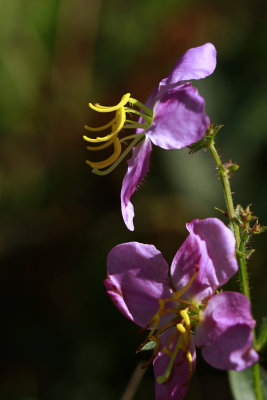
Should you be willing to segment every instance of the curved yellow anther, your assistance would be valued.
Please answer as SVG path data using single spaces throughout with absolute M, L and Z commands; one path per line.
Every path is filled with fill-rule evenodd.
M 100 162 L 92 162 L 88 160 L 86 160 L 86 164 L 90 165 L 93 168 L 97 169 L 101 169 L 105 168 L 109 166 L 115 162 L 119 156 L 121 152 L 121 144 L 119 139 L 117 138 L 115 138 L 114 143 L 114 153 L 109 157 L 105 160 Z
M 180 314 L 184 321 L 187 327 L 191 326 L 190 325 L 190 319 L 188 315 L 187 310 L 182 310 L 181 309 Z
M 177 330 L 181 333 L 184 334 L 186 331 L 185 327 L 180 323 L 179 322 L 176 326 Z
M 117 105 L 113 106 L 102 106 L 98 104 L 92 105 L 94 104 L 90 103 L 88 104 L 90 108 L 96 111 L 101 112 L 112 112 L 117 110 L 123 107 L 128 101 L 130 97 L 130 93 L 126 93 L 128 94 L 123 95 L 120 102 Z
M 190 352 L 188 351 L 186 355 L 187 358 L 190 364 L 192 363 L 192 356 Z
M 101 145 L 95 146 L 87 146 L 86 149 L 92 151 L 96 151 L 104 149 L 108 147 L 114 143 L 115 139 L 114 138 Z
M 116 112 L 116 116 L 115 119 L 116 121 L 112 127 L 116 129 L 111 131 L 111 133 L 103 137 L 91 138 L 88 137 L 84 135 L 83 138 L 87 141 L 93 143 L 97 143 L 107 141 L 109 140 L 118 134 L 122 129 L 126 119 L 126 114 L 123 108 Z
M 104 125 L 99 127 L 90 127 L 87 125 L 84 126 L 84 128 L 88 131 L 96 132 L 107 129 L 108 128 L 113 125 L 113 124 L 116 120 L 116 118 L 113 118 L 111 121 Z
M 189 363 L 189 375 L 187 381 L 189 382 L 192 376 L 193 363 L 192 356 L 189 350 L 188 352 L 187 350 L 186 357 Z

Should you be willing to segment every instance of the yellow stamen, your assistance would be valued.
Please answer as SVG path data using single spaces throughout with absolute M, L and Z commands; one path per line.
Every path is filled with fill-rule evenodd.
M 145 135 L 146 134 L 139 134 L 134 136 L 136 136 L 136 137 L 127 147 L 123 152 L 111 166 L 103 171 L 101 171 L 97 169 L 93 169 L 92 172 L 98 175 L 103 176 L 108 174 L 114 170 L 129 153 L 136 144 L 137 144 L 144 139 Z
M 192 376 L 193 363 L 192 356 L 190 352 L 191 351 L 187 351 L 186 356 L 189 363 L 189 375 L 187 381 L 188 382 L 189 382 Z
M 94 110 L 100 112 L 112 112 L 118 110 L 124 106 L 128 101 L 130 97 L 130 93 L 127 93 L 122 97 L 120 102 L 117 105 L 113 106 L 102 106 L 98 104 L 93 105 L 92 103 L 89 103 L 89 107 Z
M 187 358 L 190 364 L 191 362 L 192 364 L 192 356 L 190 352 L 188 350 L 187 354 Z
M 125 109 L 121 109 L 116 112 L 116 122 L 113 126 L 112 128 L 115 128 L 115 130 L 112 130 L 112 132 L 104 137 L 90 138 L 84 135 L 83 137 L 86 141 L 94 143 L 97 143 L 110 140 L 112 138 L 118 134 L 122 129 L 126 119 L 126 114 L 124 110 Z
M 186 331 L 185 327 L 181 324 L 183 323 L 180 323 L 176 325 L 177 330 L 181 333 L 184 334 Z
M 86 164 L 90 165 L 92 168 L 101 169 L 105 168 L 109 166 L 115 162 L 119 156 L 121 152 L 121 144 L 119 139 L 117 138 L 115 138 L 114 143 L 114 153 L 109 157 L 105 160 L 100 162 L 92 162 L 88 160 L 86 160 Z
M 116 118 L 113 118 L 111 121 L 104 125 L 99 127 L 90 127 L 87 125 L 84 126 L 84 128 L 88 131 L 98 132 L 99 131 L 104 130 L 110 127 L 116 120 Z
M 191 326 L 190 325 L 190 319 L 189 317 L 186 309 L 183 310 L 182 311 L 181 309 L 180 314 L 184 321 L 187 327 Z
M 115 106 L 103 106 L 97 103 L 95 104 L 89 103 L 90 108 L 98 112 L 104 113 L 115 112 L 115 117 L 105 124 L 98 127 L 92 127 L 85 124 L 85 129 L 90 132 L 101 132 L 108 129 L 112 132 L 110 132 L 104 136 L 97 136 L 96 138 L 92 138 L 86 135 L 83 136 L 84 140 L 91 143 L 98 144 L 100 146 L 88 146 L 87 149 L 91 151 L 96 151 L 104 149 L 114 143 L 114 153 L 109 157 L 107 159 L 100 162 L 93 162 L 88 160 L 85 162 L 93 168 L 92 172 L 101 175 L 105 175 L 112 171 L 131 150 L 143 137 L 140 133 L 136 139 L 136 135 L 128 136 L 124 139 L 120 139 L 119 143 L 118 135 L 122 129 L 133 129 L 142 128 L 144 131 L 152 122 L 153 116 L 153 112 L 144 105 L 136 100 L 130 97 L 130 93 L 126 93 Z M 141 124 L 135 121 L 126 119 L 126 113 L 139 115 L 139 117 L 143 118 L 144 123 Z M 121 146 L 126 140 L 130 140 L 132 138 L 133 140 L 121 155 Z M 130 103 L 130 107 L 126 105 Z M 99 171 L 104 168 L 106 170 Z M 132 105 L 136 108 L 131 108 Z
M 87 146 L 86 149 L 92 151 L 96 151 L 104 149 L 108 147 L 114 143 L 115 139 L 112 139 L 110 140 L 105 143 L 101 145 L 95 146 Z

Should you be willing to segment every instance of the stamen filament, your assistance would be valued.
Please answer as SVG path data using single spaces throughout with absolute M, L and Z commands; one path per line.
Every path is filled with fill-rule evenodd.
M 176 320 L 171 321 L 163 326 L 157 331 L 157 335 L 159 335 L 167 329 L 176 325 L 176 324 L 179 320 L 176 319 Z
M 182 339 L 182 335 L 180 335 L 178 339 L 173 353 L 172 354 L 171 359 L 165 372 L 162 376 L 158 376 L 157 378 L 157 382 L 158 384 L 162 384 L 166 382 L 168 379 L 173 368 L 176 357 L 180 348 L 181 341 Z
M 128 140 L 135 139 L 137 135 L 136 134 L 136 133 L 132 135 L 130 135 L 126 137 L 121 138 L 120 141 L 123 143 L 127 141 Z
M 173 335 L 172 333 L 172 335 L 169 339 L 165 348 L 169 351 L 170 355 L 170 357 L 171 357 L 173 353 L 169 348 L 170 346 L 177 337 L 178 337 L 179 333 L 176 329 Z M 163 348 L 162 352 L 164 350 Z
M 150 123 L 143 124 L 141 123 L 133 122 L 130 120 L 126 120 L 124 121 L 129 123 L 127 124 L 125 124 L 124 127 L 126 129 L 132 129 L 136 128 L 147 129 L 150 125 Z
M 147 107 L 142 103 L 139 101 L 135 99 L 130 97 L 128 100 L 130 104 L 132 104 L 140 108 L 145 111 L 145 113 L 152 117 L 153 117 L 153 111 Z
M 162 350 L 162 352 L 169 356 L 170 358 L 172 355 L 172 353 L 168 347 L 164 347 Z
M 152 121 L 152 117 L 149 116 L 141 112 L 139 112 L 139 111 L 129 107 L 125 107 L 125 111 L 129 113 L 133 113 L 138 115 L 148 122 L 151 123 Z
M 188 305 L 190 309 L 195 310 L 193 311 L 197 312 L 199 311 L 196 305 L 192 303 L 189 301 L 182 299 L 178 298 L 174 298 L 176 299 L 174 300 L 183 304 L 187 304 Z M 170 298 L 169 301 L 173 301 L 174 299 L 172 298 Z
M 186 291 L 191 285 L 196 278 L 199 270 L 199 268 L 196 264 L 195 268 L 196 270 L 195 272 L 189 281 L 186 285 L 185 287 L 184 287 L 180 290 L 174 293 L 173 298 L 175 301 L 178 297 L 179 299 Z

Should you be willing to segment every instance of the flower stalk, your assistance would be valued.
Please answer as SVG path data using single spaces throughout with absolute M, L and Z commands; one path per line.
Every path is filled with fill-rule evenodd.
M 226 205 L 230 221 L 230 227 L 233 231 L 236 241 L 236 255 L 239 267 L 240 287 L 241 292 L 247 297 L 251 303 L 251 300 L 246 260 L 245 247 L 249 237 L 250 236 L 246 233 L 241 237 L 238 223 L 236 220 L 236 216 L 229 179 L 229 169 L 223 164 L 215 147 L 214 138 L 215 135 L 210 134 L 207 138 L 207 146 L 210 150 L 215 160 L 222 185 Z M 261 386 L 260 369 L 259 363 L 255 363 L 252 367 L 253 375 L 253 382 L 255 395 L 257 400 L 263 400 L 262 390 Z M 257 342 L 255 330 L 253 330 L 253 343 L 254 349 L 257 349 Z

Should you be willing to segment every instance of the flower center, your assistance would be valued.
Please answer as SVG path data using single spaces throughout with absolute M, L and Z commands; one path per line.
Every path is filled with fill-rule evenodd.
M 202 306 L 181 298 L 186 291 L 192 284 L 196 278 L 199 270 L 198 266 L 195 266 L 196 271 L 195 272 L 185 287 L 175 293 L 169 298 L 163 299 L 159 299 L 159 307 L 157 312 L 152 319 L 141 331 L 145 330 L 152 327 L 145 341 L 136 351 L 140 351 L 147 343 L 153 341 L 155 345 L 152 356 L 144 366 L 145 368 L 153 361 L 160 349 L 160 335 L 168 329 L 175 327 L 174 331 L 170 337 L 166 345 L 160 350 L 170 357 L 170 361 L 164 374 L 157 377 L 157 383 L 162 384 L 166 383 L 169 379 L 173 370 L 176 357 L 180 349 L 184 353 L 180 364 L 187 360 L 189 364 L 189 370 L 187 384 L 191 378 L 193 365 L 192 356 L 190 351 L 191 333 L 195 328 L 199 320 L 199 314 Z M 170 313 L 174 314 L 171 321 L 162 326 L 159 327 L 161 317 Z M 167 303 L 172 303 L 169 307 L 165 307 Z M 180 306 L 176 306 L 178 302 Z
M 119 138 L 119 134 L 122 129 L 136 129 L 140 128 L 144 130 L 148 128 L 152 122 L 153 116 L 153 112 L 143 104 L 137 100 L 130 97 L 130 93 L 128 93 L 123 96 L 118 104 L 114 106 L 102 106 L 99 104 L 92 105 L 94 104 L 89 103 L 89 107 L 94 110 L 101 113 L 106 113 L 115 112 L 115 116 L 105 125 L 98 127 L 92 127 L 85 125 L 85 129 L 90 132 L 99 132 L 109 130 L 110 132 L 104 136 L 93 138 L 84 135 L 83 138 L 88 142 L 94 144 L 94 146 L 87 146 L 87 150 L 94 151 L 99 151 L 113 145 L 113 153 L 107 158 L 102 161 L 96 162 L 86 160 L 86 163 L 93 168 L 93 172 L 99 175 L 105 175 L 112 171 L 122 160 L 138 142 L 144 138 L 144 133 L 136 134 L 127 137 Z M 140 123 L 130 119 L 127 119 L 127 114 L 135 114 L 142 118 L 144 122 Z M 126 148 L 122 153 L 122 143 L 126 144 Z M 131 106 L 127 106 L 128 103 Z M 98 171 L 104 169 L 104 171 Z

